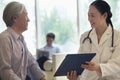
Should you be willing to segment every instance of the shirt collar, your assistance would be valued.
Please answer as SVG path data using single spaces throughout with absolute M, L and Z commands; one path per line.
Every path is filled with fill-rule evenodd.
M 48 46 L 47 44 L 45 47 L 53 47 L 53 45 Z
M 21 37 L 23 38 L 23 36 L 18 34 L 10 27 L 8 27 L 7 30 L 12 34 L 13 38 L 17 40 Z

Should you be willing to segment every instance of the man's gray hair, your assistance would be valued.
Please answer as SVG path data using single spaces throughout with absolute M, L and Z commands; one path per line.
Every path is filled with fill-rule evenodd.
M 15 18 L 19 17 L 21 13 L 22 13 L 25 8 L 26 7 L 22 4 L 18 2 L 12 2 L 8 3 L 3 12 L 3 19 L 7 27 L 11 27 L 13 25 L 14 21 Z

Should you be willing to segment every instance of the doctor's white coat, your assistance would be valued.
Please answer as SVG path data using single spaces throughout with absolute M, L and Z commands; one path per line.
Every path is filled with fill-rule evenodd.
M 88 53 L 92 52 L 96 53 L 96 55 L 93 59 L 92 61 L 100 64 L 100 66 L 102 73 L 101 79 L 100 78 L 95 71 L 91 71 L 85 70 L 84 71 L 81 76 L 81 79 L 80 80 L 120 80 L 120 32 L 119 32 L 115 30 L 114 31 L 114 41 L 113 43 L 114 49 L 113 53 L 111 50 L 112 36 L 112 30 L 110 26 L 109 26 L 104 33 L 101 38 L 99 44 L 98 43 L 97 35 L 95 29 L 91 30 L 93 31 L 91 32 L 89 37 L 90 37 L 92 41 L 91 45 L 88 39 L 83 43 L 84 38 L 87 36 L 89 31 L 84 33 L 84 34 L 81 35 L 80 43 L 80 47 L 79 52 L 82 53 L 80 52 L 84 53 Z

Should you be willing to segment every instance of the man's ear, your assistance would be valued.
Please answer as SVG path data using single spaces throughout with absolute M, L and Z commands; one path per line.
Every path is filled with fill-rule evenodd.
M 13 16 L 12 19 L 14 21 L 18 18 L 15 16 Z

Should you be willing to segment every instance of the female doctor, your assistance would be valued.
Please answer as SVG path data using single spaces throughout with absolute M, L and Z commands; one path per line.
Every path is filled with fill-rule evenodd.
M 76 71 L 72 71 L 67 73 L 67 78 L 70 80 L 120 80 L 120 32 L 114 30 L 111 20 L 112 15 L 110 7 L 108 3 L 102 0 L 97 0 L 93 2 L 92 2 L 90 6 L 89 7 L 88 15 L 88 19 L 91 25 L 92 29 L 89 31 L 88 31 L 81 35 L 80 43 L 80 47 L 79 52 L 82 53 L 88 53 L 92 52 L 96 53 L 96 55 L 91 62 L 85 62 L 88 64 L 83 64 L 79 67 L 81 67 L 85 69 L 81 75 L 81 76 L 78 77 Z

